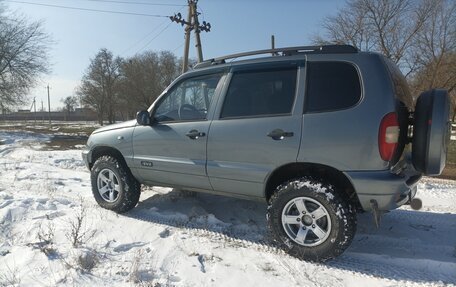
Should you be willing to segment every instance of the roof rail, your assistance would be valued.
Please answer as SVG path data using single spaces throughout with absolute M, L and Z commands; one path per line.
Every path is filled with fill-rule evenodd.
M 226 60 L 231 59 L 244 57 L 256 55 L 267 54 L 287 56 L 302 53 L 357 53 L 358 49 L 350 45 L 323 45 L 319 46 L 305 46 L 289 47 L 270 49 L 259 50 L 240 53 L 228 55 L 220 57 L 209 59 L 195 65 L 194 68 L 195 69 L 201 68 L 213 65 L 221 64 L 225 63 Z

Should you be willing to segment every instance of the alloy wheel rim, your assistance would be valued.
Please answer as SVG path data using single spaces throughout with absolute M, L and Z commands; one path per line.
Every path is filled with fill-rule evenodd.
M 308 197 L 297 197 L 290 200 L 285 206 L 282 211 L 281 220 L 283 228 L 290 239 L 301 246 L 310 247 L 319 245 L 326 241 L 331 232 L 331 221 L 330 216 L 326 208 L 316 200 Z
M 104 169 L 99 172 L 97 179 L 97 183 L 98 191 L 103 200 L 107 202 L 112 203 L 117 200 L 119 196 L 121 191 L 120 186 L 120 182 L 116 174 L 112 170 L 108 169 Z

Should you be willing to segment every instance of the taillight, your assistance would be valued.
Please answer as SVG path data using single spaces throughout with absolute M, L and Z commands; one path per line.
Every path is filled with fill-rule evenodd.
M 399 138 L 399 133 L 400 129 L 399 126 L 398 117 L 396 113 L 392 112 L 384 116 L 382 120 L 380 125 L 378 142 L 379 144 L 379 150 L 381 158 L 385 161 L 391 161 L 392 158 L 396 150 L 398 144 Z

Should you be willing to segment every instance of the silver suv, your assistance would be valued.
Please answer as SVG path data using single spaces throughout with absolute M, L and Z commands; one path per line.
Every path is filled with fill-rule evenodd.
M 382 213 L 414 201 L 417 183 L 422 175 L 439 175 L 444 167 L 449 136 L 449 100 L 446 90 L 432 90 L 424 93 L 417 99 L 415 108 L 405 79 L 395 65 L 380 54 L 357 51 L 353 46 L 336 45 L 332 46 L 297 47 L 249 52 L 212 59 L 199 64 L 193 70 L 178 77 L 147 110 L 139 112 L 135 120 L 100 128 L 90 136 L 83 157 L 90 171 L 93 194 L 99 205 L 119 213 L 135 208 L 140 196 L 141 184 L 174 187 L 187 190 L 268 201 L 267 220 L 273 239 L 291 254 L 305 260 L 324 261 L 338 256 L 349 246 L 356 231 L 356 212 L 372 211 L 377 222 Z M 242 57 L 247 59 L 227 62 Z M 273 54 L 265 57 L 252 56 Z

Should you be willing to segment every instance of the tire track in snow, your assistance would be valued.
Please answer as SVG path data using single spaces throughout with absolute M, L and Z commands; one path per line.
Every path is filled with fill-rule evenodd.
M 323 271 L 350 271 L 359 276 L 368 278 L 377 277 L 389 279 L 397 281 L 406 280 L 421 284 L 433 282 L 437 283 L 442 282 L 446 284 L 456 283 L 456 273 L 445 268 L 440 272 L 426 272 L 426 269 L 429 265 L 440 264 L 440 262 L 422 262 L 419 264 L 411 264 L 417 260 L 391 257 L 384 255 L 379 255 L 368 253 L 359 253 L 346 251 L 342 256 L 325 264 L 316 264 L 305 262 L 300 263 L 304 265 L 310 264 L 317 267 Z M 131 212 L 124 214 L 128 217 L 164 227 L 169 226 L 185 230 L 188 234 L 202 238 L 208 239 L 212 242 L 231 247 L 244 248 L 261 252 L 269 253 L 280 256 L 280 260 L 284 266 L 290 266 L 288 260 L 297 260 L 280 249 L 266 237 L 260 240 L 250 239 L 257 237 L 257 234 L 238 234 L 229 232 L 224 228 L 217 226 L 202 226 L 194 222 L 190 222 L 186 220 L 178 220 L 147 214 L 147 210 L 132 210 Z M 435 220 L 431 222 L 442 222 L 439 220 Z M 432 268 L 434 271 L 439 268 Z
M 439 229 L 449 229 L 447 227 L 456 228 L 456 214 L 450 213 L 437 213 L 425 211 L 416 211 L 400 210 L 396 210 L 385 215 L 387 221 L 391 221 L 398 222 L 406 222 L 413 225 L 425 225 L 432 226 Z
M 442 282 L 446 284 L 456 284 L 456 275 L 454 271 L 454 264 L 448 268 L 439 269 L 443 267 L 441 262 L 429 262 L 429 260 L 422 260 L 396 258 L 384 255 L 378 255 L 348 252 L 344 253 L 341 257 L 328 263 L 328 266 L 338 269 L 350 271 L 357 273 L 361 273 L 370 277 L 377 277 L 386 278 L 399 281 L 403 280 L 412 281 L 416 283 L 428 283 L 433 282 L 435 283 Z M 432 272 L 427 272 L 428 267 L 432 267 Z

